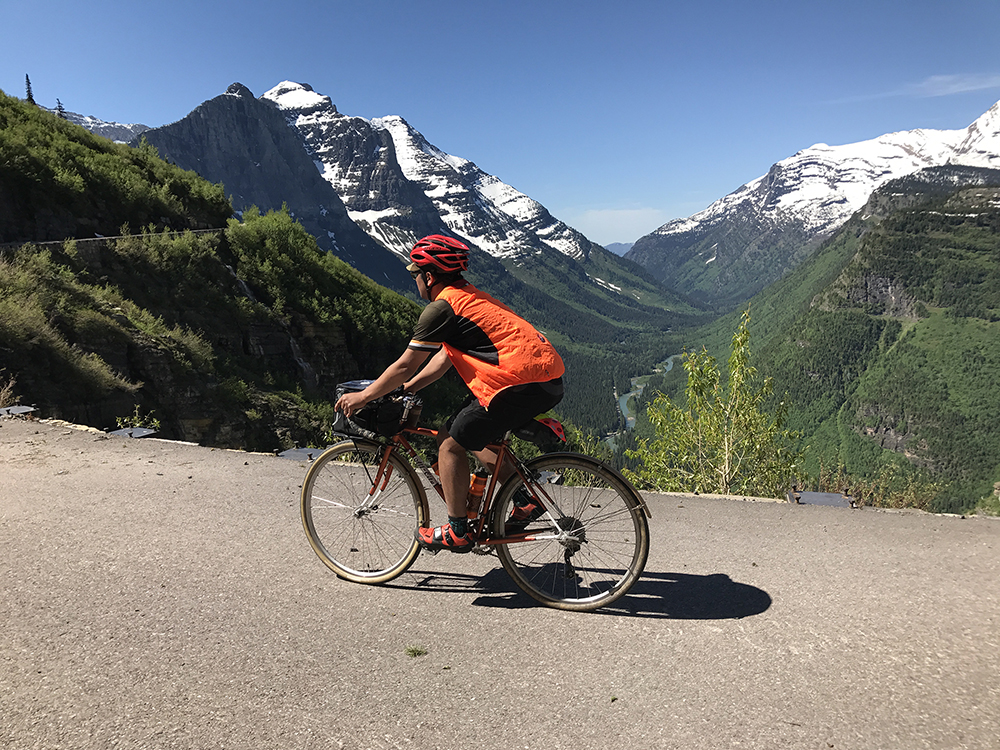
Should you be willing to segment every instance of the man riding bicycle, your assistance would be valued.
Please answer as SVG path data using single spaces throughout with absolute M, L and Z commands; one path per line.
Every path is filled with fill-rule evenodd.
M 408 268 L 422 298 L 429 301 L 420 316 L 405 353 L 362 391 L 343 394 L 334 407 L 349 417 L 370 402 L 402 386 L 406 392 L 415 392 L 436 381 L 453 366 L 472 393 L 468 401 L 448 420 L 438 435 L 438 467 L 448 513 L 448 524 L 432 529 L 416 529 L 417 540 L 424 549 L 469 552 L 473 547 L 467 515 L 467 495 L 471 479 L 467 451 L 471 451 L 492 472 L 497 456 L 485 447 L 557 404 L 562 400 L 564 364 L 547 338 L 501 303 L 465 280 L 461 274 L 468 268 L 468 247 L 455 238 L 432 234 L 418 241 L 411 250 Z M 541 510 L 528 506 L 516 507 L 511 520 L 523 522 Z

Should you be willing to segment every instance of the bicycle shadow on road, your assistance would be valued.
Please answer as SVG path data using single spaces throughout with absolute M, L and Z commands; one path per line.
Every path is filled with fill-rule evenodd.
M 675 573 L 658 573 L 645 571 L 639 581 L 632 587 L 627 595 L 609 607 L 598 610 L 598 614 L 614 614 L 628 616 L 701 620 L 739 619 L 761 614 L 771 607 L 772 598 L 766 591 L 751 585 L 734 581 L 726 574 L 699 575 Z
M 653 618 L 705 620 L 738 619 L 761 614 L 771 607 L 772 599 L 767 592 L 754 586 L 733 581 L 727 574 L 696 575 L 692 574 L 651 572 L 647 570 L 626 596 L 611 605 L 597 610 L 595 614 Z M 525 608 L 542 606 L 515 587 L 504 570 L 499 567 L 482 576 L 457 573 L 411 571 L 397 581 L 412 580 L 411 585 L 389 584 L 385 586 L 432 592 L 473 593 L 481 594 L 471 603 L 476 606 L 512 608 Z

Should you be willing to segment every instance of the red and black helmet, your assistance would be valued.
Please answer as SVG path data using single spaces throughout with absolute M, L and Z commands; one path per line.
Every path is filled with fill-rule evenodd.
M 407 267 L 408 271 L 427 270 L 435 270 L 445 273 L 459 273 L 468 269 L 468 246 L 454 238 L 442 235 L 429 235 L 419 240 L 414 246 L 410 253 L 411 262 Z

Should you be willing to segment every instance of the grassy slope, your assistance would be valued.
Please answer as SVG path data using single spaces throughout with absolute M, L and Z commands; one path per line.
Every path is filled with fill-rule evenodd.
M 0 92 L 0 242 L 55 240 L 117 234 L 124 223 L 136 228 L 151 225 L 176 229 L 222 227 L 232 212 L 221 186 L 209 184 L 194 174 L 161 161 L 151 147 L 134 149 L 107 140 L 35 106 L 31 106 Z

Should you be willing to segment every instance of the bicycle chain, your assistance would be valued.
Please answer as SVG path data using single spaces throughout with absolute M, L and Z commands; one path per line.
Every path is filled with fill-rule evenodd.
M 477 544 L 469 551 L 474 554 L 482 556 L 493 555 L 497 554 L 496 553 L 494 548 Z M 423 553 L 432 555 L 436 555 L 444 549 L 433 549 L 421 548 Z

